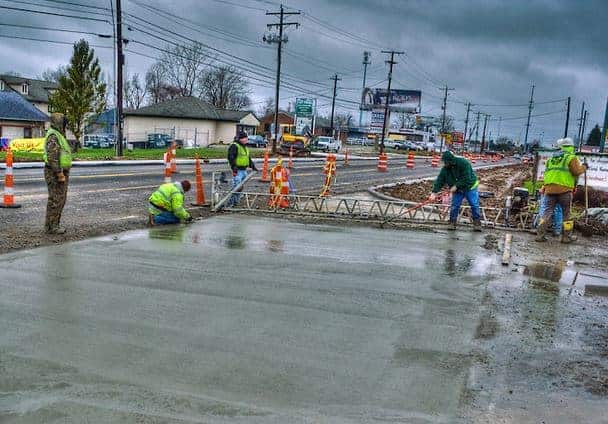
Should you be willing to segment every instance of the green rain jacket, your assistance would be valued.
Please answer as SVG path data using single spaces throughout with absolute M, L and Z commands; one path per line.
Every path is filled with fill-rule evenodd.
M 161 185 L 149 198 L 150 207 L 149 208 L 149 212 L 153 215 L 157 215 L 163 212 L 171 212 L 178 218 L 181 220 L 187 220 L 191 215 L 183 208 L 184 198 L 184 192 L 180 182 L 176 183 L 166 183 Z
M 445 151 L 442 156 L 442 160 L 445 164 L 434 183 L 432 191 L 437 194 L 444 186 L 452 187 L 454 184 L 459 192 L 465 192 L 476 188 L 479 184 L 477 177 L 470 163 L 464 157 L 456 156 L 451 151 Z

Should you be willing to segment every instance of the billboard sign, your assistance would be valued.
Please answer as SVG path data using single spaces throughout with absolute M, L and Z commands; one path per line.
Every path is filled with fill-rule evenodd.
M 421 103 L 421 90 L 409 90 L 391 89 L 389 101 L 389 111 L 412 113 L 420 113 Z M 385 106 L 387 95 L 387 89 L 375 89 L 365 88 L 363 92 L 361 106 L 362 110 L 372 110 Z
M 312 133 L 313 120 L 314 110 L 314 99 L 306 98 L 297 98 L 295 106 L 295 127 L 296 135 L 303 135 L 308 133 Z
M 384 110 L 382 109 L 375 109 L 377 110 L 372 110 L 371 115 L 370 128 L 370 132 L 375 133 L 381 133 L 384 123 Z

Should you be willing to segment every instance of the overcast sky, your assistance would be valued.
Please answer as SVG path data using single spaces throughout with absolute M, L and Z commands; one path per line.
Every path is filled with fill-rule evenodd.
M 342 79 L 338 86 L 338 112 L 351 112 L 359 120 L 355 102 L 359 101 L 362 83 L 362 57 L 364 49 L 370 51 L 372 63 L 368 69 L 368 86 L 386 87 L 387 70 L 385 49 L 404 51 L 394 70 L 393 88 L 422 89 L 423 114 L 440 115 L 443 84 L 450 86 L 447 114 L 454 116 L 457 127 L 463 128 L 467 100 L 474 104 L 470 119 L 475 120 L 475 111 L 491 114 L 489 130 L 495 137 L 500 127 L 500 134 L 523 139 L 527 110 L 531 84 L 535 85 L 535 101 L 546 102 L 572 97 L 570 135 L 575 136 L 582 102 L 586 102 L 589 112 L 588 131 L 597 123 L 602 124 L 608 89 L 608 50 L 607 43 L 608 1 L 604 0 L 414 0 L 289 0 L 286 11 L 302 11 L 301 15 L 288 17 L 287 21 L 302 24 L 287 30 L 288 41 L 283 59 L 283 69 L 289 88 L 282 89 L 281 106 L 308 92 L 320 93 L 318 100 L 322 112 L 328 112 L 332 85 L 329 79 L 336 72 Z M 279 2 L 263 0 L 123 0 L 123 11 L 177 33 L 179 38 L 166 34 L 127 15 L 126 19 L 149 31 L 174 40 L 197 40 L 232 56 L 216 53 L 218 58 L 242 69 L 251 77 L 254 109 L 267 97 L 274 96 L 274 71 L 276 64 L 276 46 L 265 44 L 261 38 L 267 31 L 266 24 L 278 21 L 276 17 L 266 15 L 266 11 L 278 11 Z M 0 72 L 13 71 L 33 78 L 46 69 L 67 63 L 71 54 L 71 46 L 0 37 Z M 2 9 L 0 24 L 18 24 L 111 34 L 110 23 Z M 86 8 L 51 0 L 0 0 L 0 5 L 103 19 L 113 0 L 61 0 L 98 7 Z M 112 50 L 111 41 L 91 35 L 0 26 L 0 35 L 46 39 L 70 43 L 84 36 L 95 46 L 105 72 L 112 74 Z M 565 100 L 535 105 L 532 121 L 529 139 L 542 137 L 547 142 L 564 134 Z M 144 74 L 154 60 L 140 54 L 159 57 L 160 51 L 132 42 L 127 48 L 127 72 Z M 166 43 L 134 29 L 125 31 L 125 38 L 163 47 Z M 164 10 L 191 21 L 178 24 L 161 16 Z M 136 3 L 148 5 L 158 9 L 154 14 Z M 44 9 L 41 4 L 56 6 Z

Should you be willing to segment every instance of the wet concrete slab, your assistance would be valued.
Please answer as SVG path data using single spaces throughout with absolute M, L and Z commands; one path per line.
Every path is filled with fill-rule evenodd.
M 1 256 L 0 327 L 0 421 L 13 423 L 114 422 L 238 422 L 269 423 L 302 422 L 452 422 L 458 418 L 461 399 L 475 355 L 473 348 L 483 287 L 501 272 L 495 257 L 480 249 L 484 237 L 470 233 L 460 237 L 422 233 L 298 224 L 275 220 L 224 215 L 186 227 L 159 228 Z

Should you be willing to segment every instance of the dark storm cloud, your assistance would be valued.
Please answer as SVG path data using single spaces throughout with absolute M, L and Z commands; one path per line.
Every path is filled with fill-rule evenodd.
M 340 98 L 358 102 L 362 71 L 361 58 L 363 50 L 372 50 L 372 63 L 368 77 L 369 84 L 386 80 L 385 56 L 379 52 L 383 47 L 406 51 L 406 55 L 399 57 L 394 73 L 394 87 L 423 89 L 424 112 L 439 113 L 442 92 L 437 88 L 444 83 L 452 87 L 448 112 L 462 122 L 466 101 L 481 104 L 525 104 L 529 97 L 531 83 L 536 85 L 535 97 L 540 100 L 573 97 L 573 113 L 579 114 L 581 101 L 586 101 L 590 111 L 590 128 L 596 122 L 601 122 L 608 88 L 608 60 L 605 24 L 608 20 L 608 0 L 461 0 L 424 1 L 420 0 L 289 0 L 290 11 L 298 9 L 356 36 L 334 31 L 304 16 L 289 18 L 302 24 L 299 29 L 289 29 L 283 67 L 286 77 L 295 76 L 300 80 L 292 83 L 311 91 L 329 94 L 331 87 L 329 77 L 335 72 L 342 75 Z M 124 1 L 126 11 L 236 56 L 225 61 L 246 70 L 254 70 L 244 59 L 262 65 L 269 70 L 256 70 L 273 78 L 277 49 L 261 42 L 267 24 L 277 20 L 266 15 L 265 10 L 278 10 L 278 1 L 232 0 L 228 3 L 216 0 L 137 0 L 187 18 L 203 26 L 211 26 L 235 33 L 258 44 L 254 47 L 219 39 L 225 37 L 215 32 L 190 30 L 144 10 L 132 2 Z M 19 42 L 0 38 L 0 57 L 4 58 L 0 70 L 14 70 L 31 76 L 69 60 L 70 47 L 31 42 Z M 52 25 L 108 32 L 109 26 L 56 18 L 48 18 L 14 12 L 1 15 L 0 22 L 14 21 L 29 24 Z M 563 126 L 563 116 L 557 115 L 532 121 L 537 131 L 557 136 Z M 143 74 L 154 60 L 127 53 L 128 71 Z M 272 82 L 253 81 L 252 89 L 256 102 L 273 95 Z M 526 108 L 488 108 L 482 110 L 495 116 L 516 117 L 526 113 Z M 126 31 L 127 37 L 164 47 L 164 43 L 136 31 Z M 75 41 L 80 36 L 37 32 L 36 37 Z M 516 136 L 525 121 L 506 121 L 503 127 Z M 104 68 L 111 69 L 111 52 L 98 49 Z M 559 110 L 563 104 L 537 105 L 536 113 Z M 160 53 L 131 43 L 128 48 L 157 57 Z M 296 90 L 284 89 L 282 106 L 298 94 Z M 33 35 L 32 31 L 14 31 L 0 25 L 0 32 Z M 83 3 L 109 5 L 109 0 L 97 2 L 78 0 Z M 92 43 L 103 44 L 109 41 L 87 37 Z M 338 108 L 343 111 L 352 106 L 342 101 Z M 327 104 L 330 100 L 319 98 L 320 104 Z

